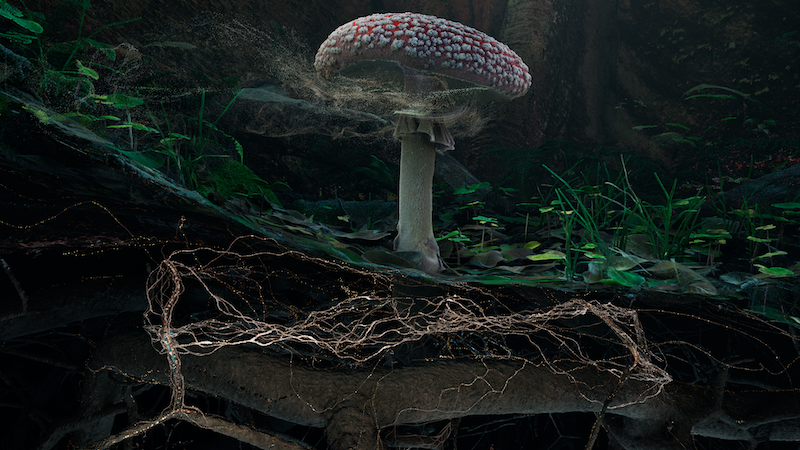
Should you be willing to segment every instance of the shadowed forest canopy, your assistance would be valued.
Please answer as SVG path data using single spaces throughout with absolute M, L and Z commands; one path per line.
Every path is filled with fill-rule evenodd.
M 795 2 L 769 2 L 756 6 L 698 0 L 684 4 L 572 1 L 192 2 L 43 1 L 37 4 L 0 0 L 0 98 L 0 448 L 5 449 L 562 449 L 796 449 L 800 440 L 800 349 L 798 175 L 797 99 L 785 94 L 796 86 L 800 34 L 781 19 L 798 11 Z M 416 270 L 414 252 L 394 252 L 399 144 L 392 136 L 396 113 L 417 100 L 366 80 L 319 79 L 313 69 L 314 50 L 335 27 L 359 16 L 408 8 L 462 22 L 495 36 L 513 48 L 531 68 L 534 91 L 509 103 L 458 110 L 452 155 L 438 155 L 434 189 L 434 229 L 445 270 L 435 276 Z

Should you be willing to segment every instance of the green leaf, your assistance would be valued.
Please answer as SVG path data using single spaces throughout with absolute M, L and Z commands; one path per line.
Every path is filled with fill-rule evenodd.
M 714 239 L 721 238 L 732 238 L 731 234 L 726 230 L 722 229 L 709 229 L 704 233 L 691 233 L 689 237 L 693 239 L 698 238 L 710 238 Z
M 461 233 L 460 230 L 456 230 L 450 232 L 443 236 L 435 239 L 437 240 L 435 241 L 448 240 L 455 242 L 468 242 L 470 238 L 468 238 Z
M 191 139 L 191 137 L 183 134 L 172 132 L 168 134 L 168 137 L 189 140 Z
M 52 118 L 47 112 L 38 109 L 33 107 L 23 106 L 23 109 L 27 110 L 35 116 L 44 124 L 48 124 Z
M 480 183 L 454 189 L 454 195 L 464 195 L 471 194 L 480 189 L 491 189 L 491 184 L 488 182 L 482 182 Z
M 759 256 L 758 256 L 753 259 L 758 259 L 769 258 L 786 255 L 788 253 L 784 251 L 772 251 L 774 252 L 769 252 Z
M 540 242 L 536 241 L 528 241 L 523 247 L 523 248 L 532 250 L 539 247 L 541 244 Z
M 471 219 L 477 221 L 482 224 L 487 223 L 494 225 L 498 224 L 498 223 L 497 219 L 479 215 L 479 216 L 474 217 Z
M 103 52 L 109 60 L 114 61 L 116 57 L 116 53 L 113 48 L 113 47 L 108 44 L 96 41 L 97 40 L 89 39 L 87 37 L 86 41 L 90 46 Z
M 34 33 L 39 34 L 44 31 L 42 26 L 38 23 L 34 21 L 25 19 L 23 17 L 23 13 L 18 9 L 12 6 L 5 1 L 0 4 L 0 17 L 4 17 L 14 22 L 18 25 Z
M 291 190 L 291 188 L 287 183 L 281 182 L 274 182 L 269 184 L 269 189 L 273 191 L 284 191 Z
M 606 260 L 606 257 L 600 254 L 593 253 L 589 252 L 584 252 L 584 255 L 589 258 L 591 259 L 600 260 Z
M 0 33 L 0 37 L 6 38 L 11 41 L 27 45 L 33 42 L 33 40 L 37 38 L 36 36 L 11 31 L 7 33 Z
M 290 189 L 285 183 L 277 182 L 272 184 L 268 183 L 259 177 L 248 167 L 236 160 L 229 160 L 211 169 L 210 172 L 213 176 L 216 187 L 220 194 L 227 198 L 235 196 L 254 197 L 264 196 L 271 204 L 281 208 L 281 204 L 273 191 Z
M 566 255 L 562 252 L 554 250 L 550 250 L 542 254 L 530 255 L 526 257 L 532 261 L 540 261 L 557 260 L 561 260 L 566 259 Z
M 800 318 L 787 314 L 780 310 L 769 306 L 757 305 L 751 308 L 755 312 L 763 315 L 772 320 L 794 326 L 800 327 Z
M 794 272 L 786 268 L 780 267 L 767 267 L 763 265 L 759 264 L 753 264 L 758 268 L 760 273 L 767 275 L 771 277 L 780 277 L 793 276 Z
M 700 98 L 717 98 L 732 99 L 736 99 L 737 97 L 727 94 L 697 94 L 691 96 L 685 97 L 685 99 Z
M 144 102 L 144 100 L 140 98 L 123 94 L 111 94 L 105 97 L 105 101 L 109 103 L 113 107 L 119 109 L 128 109 L 136 107 L 142 105 Z
M 614 269 L 613 267 L 609 267 L 607 272 L 609 277 L 610 278 L 617 283 L 624 286 L 629 287 L 639 286 L 645 283 L 645 278 L 635 273 Z
M 735 89 L 729 88 L 724 86 L 714 85 L 704 83 L 696 86 L 686 91 L 683 95 L 684 99 L 700 97 L 719 98 L 738 98 L 733 96 L 725 94 L 697 94 L 692 96 L 686 97 L 690 93 L 707 89 L 716 89 L 725 91 L 747 100 L 760 104 L 760 102 L 749 95 Z
M 110 125 L 106 128 L 118 129 L 123 128 L 130 128 L 142 131 L 149 132 L 157 133 L 158 131 L 157 129 L 150 127 L 140 123 L 132 122 L 123 122 L 122 124 L 116 125 Z
M 23 13 L 18 9 L 9 4 L 6 0 L 3 0 L 0 4 L 0 16 L 6 17 L 11 20 L 15 20 L 22 17 Z
M 675 127 L 683 129 L 689 132 L 690 128 L 684 125 L 676 123 L 666 123 L 666 125 Z
M 90 68 L 85 66 L 78 60 L 76 60 L 77 65 L 79 74 L 87 76 L 95 80 L 99 80 L 99 74 L 94 70 Z
M 772 206 L 782 209 L 800 209 L 800 203 L 796 202 L 790 202 L 786 203 L 780 203 L 772 204 Z

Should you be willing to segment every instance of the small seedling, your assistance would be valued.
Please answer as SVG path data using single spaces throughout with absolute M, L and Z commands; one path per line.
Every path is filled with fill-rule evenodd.
M 493 233 L 493 229 L 499 226 L 499 223 L 497 219 L 484 216 L 476 216 L 471 219 L 478 222 L 478 224 L 482 226 L 481 239 L 480 246 L 481 250 L 484 250 L 484 246 L 485 230 L 488 228 L 490 232 L 490 242 L 494 241 Z

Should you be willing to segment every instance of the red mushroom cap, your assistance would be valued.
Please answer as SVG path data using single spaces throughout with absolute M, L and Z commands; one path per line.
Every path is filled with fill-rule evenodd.
M 465 81 L 480 86 L 490 87 L 508 100 L 524 95 L 531 84 L 531 77 L 527 67 L 519 56 L 507 46 L 484 33 L 460 23 L 427 15 L 407 12 L 399 13 L 376 14 L 356 19 L 337 28 L 323 43 L 316 54 L 315 67 L 320 75 L 327 78 L 333 73 L 363 61 L 392 61 L 415 70 L 423 71 Z

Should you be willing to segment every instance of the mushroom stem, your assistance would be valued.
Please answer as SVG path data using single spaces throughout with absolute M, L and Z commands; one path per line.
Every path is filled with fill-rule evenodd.
M 428 273 L 437 273 L 444 269 L 440 258 L 438 245 L 433 234 L 432 217 L 432 184 L 436 154 L 436 145 L 426 133 L 410 133 L 401 137 L 401 153 L 399 191 L 399 216 L 397 228 L 398 234 L 394 242 L 394 249 L 399 252 L 419 252 L 422 258 L 417 262 L 417 268 Z

